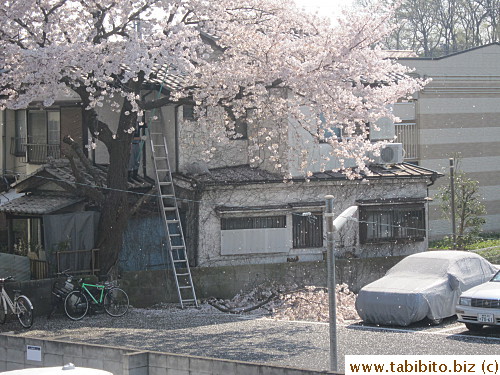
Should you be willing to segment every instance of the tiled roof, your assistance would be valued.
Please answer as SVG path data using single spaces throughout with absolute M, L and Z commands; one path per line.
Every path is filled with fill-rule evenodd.
M 276 182 L 283 182 L 283 178 L 281 175 L 265 171 L 257 168 L 253 168 L 248 165 L 241 165 L 239 166 L 210 169 L 209 173 L 193 176 L 189 176 L 189 178 L 204 185 L 237 184 L 263 183 Z M 363 178 L 367 179 L 402 178 L 429 178 L 443 175 L 434 171 L 408 163 L 388 165 L 373 165 L 369 167 L 371 174 L 364 174 Z M 315 173 L 308 179 L 312 181 L 345 180 L 345 175 L 340 172 L 325 171 Z M 293 178 L 292 181 L 304 181 L 304 178 Z
M 12 185 L 19 192 L 32 190 L 35 187 L 49 182 L 53 182 L 63 187 L 68 186 L 75 187 L 76 180 L 73 174 L 68 160 L 64 159 L 55 159 L 57 160 L 52 160 L 24 179 Z M 139 176 L 138 176 L 137 180 L 128 181 L 128 189 L 131 190 L 149 188 L 152 186 L 151 182 Z M 91 175 L 82 166 L 79 170 L 84 180 L 82 184 L 95 185 L 96 183 Z M 93 171 L 104 184 L 106 180 L 106 167 L 102 166 L 92 166 Z
M 75 204 L 84 200 L 83 198 L 64 195 L 26 195 L 10 201 L 0 206 L 0 212 L 15 214 L 20 214 L 29 215 L 27 214 L 38 215 L 49 214 L 55 212 L 71 205 Z

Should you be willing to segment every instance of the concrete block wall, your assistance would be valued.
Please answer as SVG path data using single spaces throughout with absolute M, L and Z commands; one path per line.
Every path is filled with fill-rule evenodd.
M 261 375 L 265 374 L 280 375 L 302 375 L 335 374 L 332 372 L 307 370 L 281 366 L 274 366 L 244 362 L 149 351 L 139 351 L 125 348 L 95 345 L 71 342 L 57 339 L 40 339 L 25 337 L 21 337 L 11 334 L 0 334 L 0 372 L 27 368 L 50 367 L 62 366 L 70 362 L 79 367 L 88 367 L 108 371 L 116 375 L 239 375 Z M 28 345 L 41 348 L 41 361 L 35 361 L 27 359 Z
M 193 280 L 198 298 L 231 298 L 242 291 L 249 291 L 260 285 L 289 285 L 326 287 L 327 279 L 326 261 L 316 262 L 280 263 L 208 267 L 197 267 L 191 269 Z M 171 270 L 154 271 L 144 271 L 124 272 L 122 276 L 121 285 L 128 293 L 132 305 L 136 307 L 147 307 L 157 303 L 166 302 L 179 302 Z M 346 283 L 352 291 L 358 292 L 361 287 L 383 276 L 387 270 L 403 258 L 399 256 L 387 257 L 340 259 L 336 259 L 336 279 L 338 284 Z
M 212 297 L 230 299 L 242 291 L 249 291 L 260 285 L 291 285 L 295 284 L 299 287 L 308 286 L 326 287 L 327 276 L 326 261 L 310 262 L 253 264 L 234 266 L 202 267 L 192 268 L 193 280 L 196 289 L 197 297 L 202 299 Z M 120 281 L 121 286 L 129 296 L 131 305 L 135 307 L 148 307 L 160 302 L 179 302 L 172 272 L 168 270 L 149 270 L 124 272 Z M 357 292 L 363 286 L 383 276 L 387 270 L 399 261 L 401 256 L 368 258 L 336 259 L 336 279 L 338 284 L 346 283 L 352 291 Z M 47 315 L 51 310 L 51 291 L 54 280 L 46 279 L 7 283 L 6 288 L 10 295 L 13 289 L 20 289 L 33 303 L 35 316 Z M 63 313 L 60 306 L 58 313 Z

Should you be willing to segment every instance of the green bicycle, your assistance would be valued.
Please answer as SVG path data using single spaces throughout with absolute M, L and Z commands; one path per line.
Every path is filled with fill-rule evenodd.
M 101 284 L 91 284 L 85 283 L 79 280 L 80 288 L 72 291 L 66 297 L 64 303 L 65 314 L 72 320 L 81 320 L 89 312 L 89 307 L 93 308 L 100 307 L 109 315 L 115 317 L 123 316 L 128 311 L 129 305 L 129 298 L 125 291 L 109 282 Z

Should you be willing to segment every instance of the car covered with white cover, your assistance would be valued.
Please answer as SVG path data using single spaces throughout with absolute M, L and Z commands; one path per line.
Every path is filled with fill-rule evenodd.
M 445 318 L 455 315 L 455 308 L 459 297 L 463 292 L 488 280 L 496 273 L 497 268 L 481 256 L 471 252 L 450 250 L 437 250 L 409 255 L 399 262 L 387 272 L 385 276 L 363 287 L 358 294 L 355 305 L 357 311 L 362 320 L 368 323 L 387 325 L 407 326 L 427 318 L 433 324 L 438 324 Z
M 2 372 L 2 374 L 9 375 L 113 375 L 113 373 L 103 370 L 91 368 L 78 367 L 71 363 L 69 363 L 63 366 L 51 367 L 47 367 L 29 368 Z
M 468 290 L 461 295 L 459 299 L 459 303 L 456 307 L 456 313 L 459 321 L 464 323 L 469 330 L 474 331 L 482 329 L 484 325 L 495 326 L 500 326 L 500 270 L 492 279 L 487 282 L 474 287 Z

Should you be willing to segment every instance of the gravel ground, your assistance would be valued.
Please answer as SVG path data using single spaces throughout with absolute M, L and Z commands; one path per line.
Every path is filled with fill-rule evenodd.
M 273 320 L 258 313 L 248 314 L 243 316 L 223 313 L 205 304 L 201 309 L 190 308 L 182 310 L 173 306 L 163 306 L 157 309 L 145 309 L 131 308 L 124 317 L 114 318 L 104 313 L 98 313 L 75 322 L 70 320 L 60 313 L 48 320 L 44 317 L 37 317 L 30 330 L 23 330 L 15 318 L 11 316 L 5 326 L 0 326 L 1 332 L 12 332 L 21 336 L 55 338 L 65 340 L 157 351 L 272 364 L 319 370 L 328 369 L 328 326 L 323 324 L 300 324 Z
M 168 305 L 157 309 L 142 309 L 132 308 L 124 317 L 114 318 L 102 313 L 86 317 L 77 323 L 60 314 L 49 320 L 39 316 L 30 330 L 23 330 L 15 318 L 10 317 L 8 323 L 0 327 L 1 332 L 11 331 L 22 336 L 56 338 L 66 340 L 139 349 L 270 364 L 325 371 L 329 366 L 329 327 L 326 323 L 279 321 L 255 313 L 244 315 L 230 315 L 205 305 L 200 309 L 182 309 Z M 465 353 L 469 355 L 498 355 L 500 336 L 496 330 L 485 329 L 480 336 L 471 336 L 462 324 L 448 318 L 441 326 L 415 325 L 407 329 L 364 326 L 355 321 L 338 324 L 338 355 L 339 369 L 343 369 L 345 355 L 456 355 L 458 359 Z

